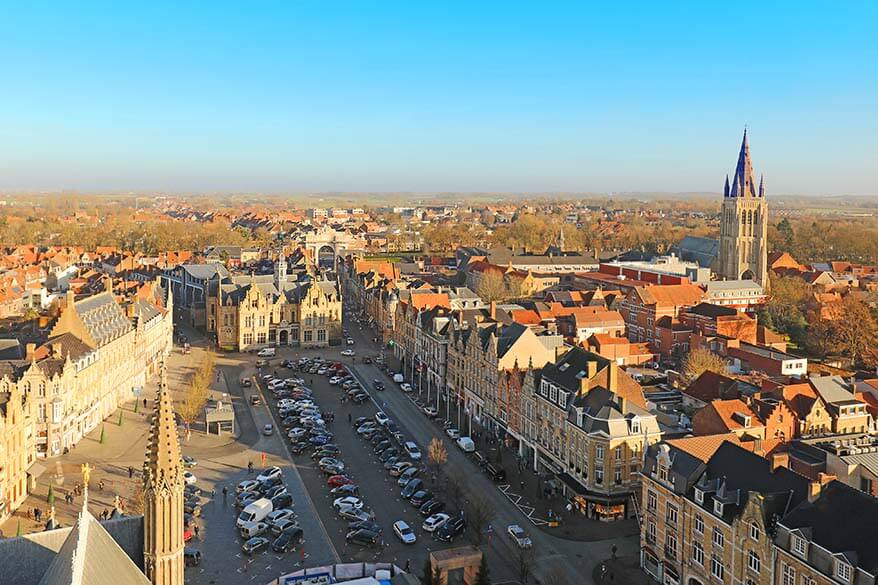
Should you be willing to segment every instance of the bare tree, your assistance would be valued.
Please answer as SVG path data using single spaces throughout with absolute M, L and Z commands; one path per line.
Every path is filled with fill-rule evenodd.
M 178 408 L 179 413 L 182 419 L 189 425 L 200 416 L 209 396 L 210 386 L 212 382 L 214 374 L 214 355 L 210 352 L 205 352 L 197 370 L 191 377 L 190 382 L 182 403 Z
M 498 270 L 486 270 L 480 276 L 477 283 L 475 292 L 485 301 L 489 303 L 493 301 L 501 301 L 507 298 L 508 292 L 507 287 L 503 273 Z
M 473 541 L 477 547 L 481 544 L 485 531 L 490 524 L 495 515 L 495 510 L 490 501 L 481 494 L 477 493 L 473 493 L 466 505 L 466 522 Z
M 465 476 L 460 474 L 450 473 L 447 478 L 447 481 L 445 487 L 446 496 L 451 504 L 456 508 L 460 509 L 463 502 L 467 484 Z
M 544 575 L 541 581 L 542 585 L 570 585 L 570 581 L 562 569 L 556 565 L 550 569 L 548 573 Z M 526 581 L 522 581 L 523 585 Z
M 514 565 L 519 581 L 522 585 L 526 585 L 529 579 L 533 574 L 535 555 L 532 547 L 524 548 L 516 547 L 516 553 L 514 557 Z M 560 582 L 556 585 L 562 585 Z

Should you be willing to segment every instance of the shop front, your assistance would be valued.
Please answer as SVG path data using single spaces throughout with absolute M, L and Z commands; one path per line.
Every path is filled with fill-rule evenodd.
M 591 519 L 607 522 L 626 519 L 628 510 L 627 502 L 630 494 L 611 495 L 601 494 L 588 489 L 567 473 L 562 473 L 557 476 L 564 486 L 564 492 L 572 508 Z

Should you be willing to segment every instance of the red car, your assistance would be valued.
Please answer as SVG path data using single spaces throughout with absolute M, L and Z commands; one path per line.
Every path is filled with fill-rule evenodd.
M 189 529 L 185 529 L 183 533 L 184 542 L 188 542 L 192 539 L 193 535 L 193 532 Z
M 328 478 L 327 484 L 330 488 L 334 488 L 339 486 L 353 483 L 353 480 L 344 475 L 333 475 Z

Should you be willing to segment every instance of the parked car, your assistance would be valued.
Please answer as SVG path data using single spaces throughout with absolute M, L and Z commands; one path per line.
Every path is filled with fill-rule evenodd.
M 399 486 L 405 486 L 418 474 L 420 470 L 415 466 L 410 466 L 403 471 L 399 476 L 398 483 Z
M 445 505 L 443 502 L 435 498 L 433 498 L 420 506 L 419 511 L 420 514 L 425 517 L 430 516 L 444 509 Z
M 272 347 L 267 348 L 260 349 L 257 355 L 259 357 L 274 357 L 276 354 L 276 348 Z
M 239 530 L 242 538 L 249 539 L 261 535 L 269 530 L 269 526 L 267 522 L 261 521 L 255 521 L 253 522 L 248 522 L 240 526 Z
M 339 510 L 339 516 L 343 519 L 349 521 L 362 521 L 369 520 L 372 518 L 370 514 L 364 510 L 359 510 L 351 506 L 346 506 Z
M 278 536 L 283 533 L 287 529 L 293 527 L 298 526 L 298 523 L 292 518 L 287 518 L 281 520 L 274 524 L 270 526 L 271 532 L 274 536 Z
M 414 544 L 417 539 L 415 534 L 406 522 L 400 519 L 393 524 L 393 531 L 403 544 Z
M 288 493 L 282 493 L 272 498 L 271 502 L 274 508 L 285 508 L 293 506 L 293 502 L 292 495 Z
M 516 524 L 512 524 L 507 527 L 507 533 L 513 541 L 518 547 L 523 549 L 532 547 L 532 541 L 523 528 Z
M 403 391 L 407 393 L 413 392 L 412 391 L 412 386 L 408 383 L 402 383 L 400 386 Z
M 331 488 L 337 487 L 342 485 L 354 483 L 352 479 L 344 475 L 336 475 L 328 478 L 327 481 L 327 485 Z
M 329 494 L 337 496 L 356 495 L 359 490 L 358 486 L 355 484 L 345 484 L 332 488 Z
M 246 556 L 251 556 L 266 549 L 269 544 L 268 538 L 259 536 L 248 539 L 243 545 L 242 551 Z
M 196 476 L 191 472 L 189 471 L 184 471 L 183 476 L 185 484 L 190 485 L 195 484 L 197 480 Z
M 413 494 L 410 499 L 411 504 L 417 507 L 419 507 L 424 503 L 433 498 L 434 496 L 433 492 L 426 490 L 419 490 Z
M 298 526 L 293 525 L 284 529 L 271 544 L 272 551 L 282 553 L 291 551 L 303 541 L 304 535 L 303 530 Z
M 432 515 L 425 519 L 424 523 L 422 525 L 423 530 L 430 533 L 434 532 L 443 526 L 450 518 L 448 514 L 440 512 Z
M 181 459 L 184 467 L 188 468 L 197 467 L 197 461 L 195 458 L 188 455 L 182 455 Z
M 378 457 L 379 461 L 384 462 L 390 458 L 399 456 L 400 452 L 396 447 L 392 447 L 383 451 Z
M 371 520 L 367 520 L 365 521 L 357 521 L 349 523 L 349 531 L 365 529 L 374 532 L 378 533 L 382 533 L 382 528 L 375 522 Z
M 459 437 L 456 442 L 459 448 L 466 453 L 470 453 L 475 451 L 475 445 L 473 441 L 470 437 Z
M 441 541 L 450 542 L 464 531 L 466 527 L 466 522 L 462 517 L 458 516 L 449 520 L 437 530 L 434 533 L 435 538 Z
M 404 447 L 410 459 L 417 461 L 421 459 L 421 453 L 417 445 L 413 442 L 410 441 L 405 443 Z
M 409 468 L 413 467 L 412 463 L 408 461 L 402 461 L 397 463 L 390 469 L 389 473 L 391 476 L 398 477 L 404 473 Z
M 407 483 L 401 491 L 401 496 L 406 499 L 410 499 L 423 485 L 423 481 L 419 478 L 414 478 Z
M 434 407 L 430 406 L 428 406 L 423 409 L 424 414 L 429 418 L 436 418 L 438 415 L 438 409 Z
M 282 508 L 280 509 L 276 509 L 267 515 L 265 519 L 269 524 L 273 525 L 282 520 L 294 518 L 294 514 L 293 510 L 286 508 Z
M 282 475 L 282 471 L 279 467 L 275 466 L 264 469 L 256 479 L 260 481 L 274 477 Z
M 446 431 L 447 436 L 453 440 L 457 440 L 460 436 L 460 432 L 458 429 L 454 428 L 447 428 Z
M 335 499 L 332 504 L 335 509 L 339 510 L 345 506 L 351 506 L 357 509 L 362 509 L 364 505 L 364 501 L 360 498 L 355 496 L 346 496 Z
M 380 542 L 381 537 L 379 533 L 364 529 L 360 529 L 358 530 L 353 530 L 346 535 L 346 541 L 349 543 L 367 547 L 376 547 Z
M 374 416 L 375 420 L 378 424 L 383 426 L 384 425 L 390 420 L 388 416 L 383 412 L 382 411 L 378 411 Z

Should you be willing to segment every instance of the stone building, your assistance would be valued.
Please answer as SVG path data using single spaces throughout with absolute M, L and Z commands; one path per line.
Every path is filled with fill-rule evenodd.
M 628 501 L 639 488 L 639 474 L 645 447 L 660 441 L 661 431 L 655 416 L 648 412 L 641 387 L 613 362 L 575 346 L 558 359 L 546 364 L 538 371 L 530 369 L 525 376 L 521 396 L 525 423 L 521 451 L 536 472 L 552 474 L 561 481 L 563 489 L 580 512 L 594 519 L 612 520 L 633 516 L 636 508 Z
M 65 305 L 46 342 L 39 347 L 29 346 L 27 359 L 0 361 L 0 396 L 20 396 L 16 404 L 7 404 L 3 424 L 10 430 L 2 436 L 14 437 L 21 430 L 20 438 L 8 442 L 0 453 L 0 466 L 7 470 L 6 478 L 1 479 L 0 493 L 6 507 L 0 514 L 9 513 L 22 502 L 25 474 L 37 458 L 57 456 L 76 445 L 83 437 L 116 411 L 123 402 L 135 398 L 172 347 L 173 324 L 172 320 L 173 296 L 155 283 L 148 283 L 140 287 L 133 297 L 119 300 L 109 291 L 77 300 L 72 291 L 68 291 Z
M 752 453 L 730 441 L 723 441 L 704 457 L 699 442 L 709 437 L 696 437 L 657 445 L 648 449 L 643 470 L 643 520 L 641 524 L 641 565 L 647 573 L 666 585 L 698 585 L 711 583 L 771 585 L 775 582 L 772 567 L 774 546 L 772 540 L 778 517 L 820 491 L 820 486 L 776 463 Z
M 765 198 L 764 179 L 760 179 L 758 188 L 754 178 L 747 135 L 745 130 L 734 177 L 730 185 L 728 175 L 724 186 L 718 254 L 718 275 L 725 280 L 752 280 L 762 286 L 763 290 L 768 290 L 767 249 L 768 206 Z
M 276 264 L 274 275 L 260 275 L 217 277 L 209 283 L 207 297 L 207 331 L 215 335 L 219 348 L 231 351 L 243 351 L 270 346 L 324 347 L 339 344 L 342 338 L 342 307 L 341 296 L 335 282 L 319 280 L 313 274 L 296 281 L 288 279 L 286 259 L 282 255 Z

